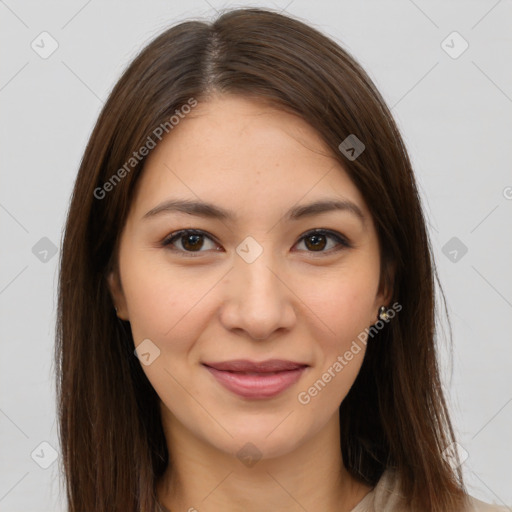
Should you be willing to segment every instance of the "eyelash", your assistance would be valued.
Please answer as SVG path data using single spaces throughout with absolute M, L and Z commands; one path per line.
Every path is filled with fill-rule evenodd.
M 195 229 L 184 229 L 173 233 L 166 237 L 162 242 L 162 246 L 180 254 L 185 257 L 197 257 L 206 251 L 201 250 L 197 251 L 188 251 L 169 247 L 175 242 L 187 235 L 199 235 L 209 239 L 215 243 L 217 243 L 213 238 L 203 231 Z M 297 243 L 301 242 L 311 236 L 316 235 L 322 235 L 335 240 L 339 246 L 325 251 L 304 251 L 317 255 L 331 254 L 340 250 L 352 247 L 351 243 L 339 233 L 330 230 L 318 228 L 307 232 L 300 237 Z

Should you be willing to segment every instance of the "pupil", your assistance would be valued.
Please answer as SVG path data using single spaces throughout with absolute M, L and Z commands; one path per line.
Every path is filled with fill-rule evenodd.
M 306 238 L 306 244 L 308 248 L 314 250 L 312 251 L 316 251 L 324 249 L 326 244 L 326 237 L 323 235 L 312 235 Z
M 184 240 L 183 245 L 185 249 L 190 250 L 197 250 L 201 248 L 203 244 L 202 235 L 195 234 L 191 234 L 184 237 Z

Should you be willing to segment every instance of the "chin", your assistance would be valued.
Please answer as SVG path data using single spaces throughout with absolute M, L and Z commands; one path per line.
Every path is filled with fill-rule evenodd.
M 236 422 L 230 424 L 226 423 L 226 428 L 233 437 L 226 435 L 220 437 L 211 438 L 211 431 L 205 434 L 210 436 L 205 440 L 219 450 L 232 456 L 236 456 L 242 463 L 246 459 L 271 459 L 286 455 L 296 449 L 307 436 L 307 432 L 303 430 L 305 425 L 302 420 L 298 426 L 297 421 L 291 421 L 290 417 L 283 421 L 287 414 L 281 413 L 274 415 L 270 415 L 266 418 L 252 418 L 248 416 L 242 419 L 239 415 Z

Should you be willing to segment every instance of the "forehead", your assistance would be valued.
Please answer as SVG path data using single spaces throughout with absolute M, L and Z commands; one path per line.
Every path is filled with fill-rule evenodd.
M 179 195 L 189 199 L 202 199 L 218 203 L 239 211 L 278 207 L 289 207 L 304 198 L 312 200 L 325 196 L 354 201 L 365 211 L 364 201 L 343 167 L 316 131 L 300 117 L 252 99 L 235 96 L 217 96 L 199 104 L 175 126 L 148 156 L 137 189 L 136 208 L 149 210 L 156 202 L 165 200 L 167 195 Z

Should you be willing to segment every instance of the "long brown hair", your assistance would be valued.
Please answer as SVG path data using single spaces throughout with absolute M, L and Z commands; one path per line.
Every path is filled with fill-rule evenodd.
M 412 511 L 441 512 L 458 509 L 465 495 L 461 472 L 451 468 L 441 454 L 455 439 L 440 381 L 436 352 L 435 313 L 435 267 L 411 164 L 393 117 L 370 78 L 346 50 L 301 21 L 263 9 L 242 9 L 226 12 L 212 23 L 188 21 L 169 29 L 152 41 L 129 66 L 113 90 L 95 126 L 83 156 L 70 205 L 61 252 L 56 353 L 58 407 L 63 469 L 70 512 L 152 511 L 156 509 L 155 485 L 169 461 L 158 405 L 160 401 L 133 353 L 134 346 L 129 323 L 117 320 L 105 277 L 116 261 L 117 244 L 145 158 L 126 166 L 133 153 L 155 138 L 155 128 L 164 125 L 175 112 L 192 99 L 205 102 L 211 93 L 234 94 L 259 98 L 298 115 L 318 131 L 361 192 L 373 216 L 381 247 L 381 285 L 393 289 L 392 301 L 402 304 L 404 310 L 369 342 L 365 359 L 354 385 L 340 407 L 342 457 L 347 468 L 358 480 L 374 486 L 386 468 L 394 468 L 402 482 L 402 490 Z M 356 135 L 367 148 L 353 161 L 337 148 L 348 135 Z

